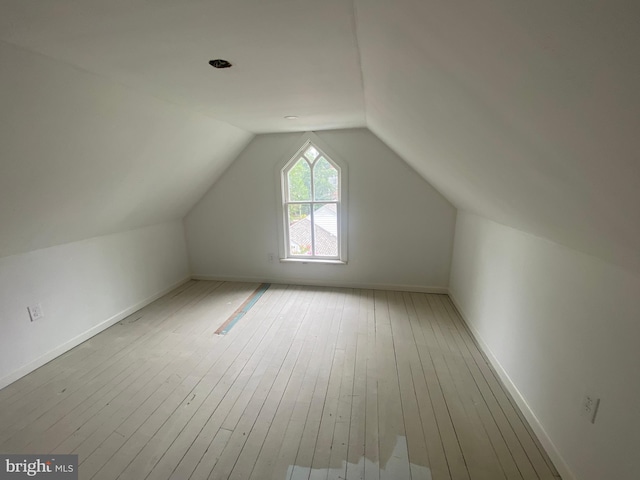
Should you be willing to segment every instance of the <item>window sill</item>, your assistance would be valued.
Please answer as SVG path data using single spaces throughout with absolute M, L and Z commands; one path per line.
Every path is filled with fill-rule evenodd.
M 318 264 L 341 265 L 346 265 L 347 263 L 346 261 L 331 259 L 326 260 L 322 259 L 314 259 L 292 258 L 281 258 L 279 262 L 284 263 L 309 264 Z

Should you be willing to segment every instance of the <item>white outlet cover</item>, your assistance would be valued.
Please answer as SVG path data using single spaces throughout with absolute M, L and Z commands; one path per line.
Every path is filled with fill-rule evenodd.
M 32 322 L 40 319 L 44 317 L 44 315 L 41 304 L 36 304 L 31 306 L 27 307 L 28 312 L 31 320 Z

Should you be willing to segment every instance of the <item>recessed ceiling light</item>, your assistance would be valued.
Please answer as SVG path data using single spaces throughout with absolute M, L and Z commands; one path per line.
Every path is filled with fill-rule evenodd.
M 228 61 L 223 59 L 213 59 L 215 60 L 210 60 L 209 63 L 212 67 L 219 69 L 222 69 L 229 68 L 233 65 Z
M 295 120 L 299 118 L 296 116 L 285 116 L 284 118 L 288 120 Z

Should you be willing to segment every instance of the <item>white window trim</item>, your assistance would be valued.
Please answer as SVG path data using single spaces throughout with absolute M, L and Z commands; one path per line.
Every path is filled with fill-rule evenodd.
M 277 210 L 279 257 L 280 261 L 284 263 L 321 264 L 327 264 L 342 265 L 347 263 L 348 229 L 348 172 L 347 163 L 313 132 L 304 132 L 285 153 L 282 161 L 276 165 L 276 184 L 278 189 L 277 198 Z M 338 244 L 339 253 L 338 258 L 325 258 L 313 257 L 309 258 L 299 257 L 290 257 L 288 253 L 286 216 L 284 211 L 286 199 L 286 193 L 283 187 L 285 185 L 284 170 L 291 162 L 296 160 L 309 145 L 313 144 L 331 160 L 340 170 L 339 182 L 340 196 L 338 211 L 339 245 Z

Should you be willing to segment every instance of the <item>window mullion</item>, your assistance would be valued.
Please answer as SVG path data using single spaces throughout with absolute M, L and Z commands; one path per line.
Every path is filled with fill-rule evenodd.
M 310 206 L 311 228 L 312 251 L 312 256 L 315 257 L 316 255 L 316 248 L 315 221 L 314 206 L 315 206 L 313 202 L 311 202 Z
M 299 154 L 294 157 L 286 167 L 281 170 L 285 190 L 283 203 L 285 223 L 285 246 L 286 256 L 302 260 L 306 258 L 322 260 L 328 260 L 341 259 L 343 246 L 342 217 L 341 205 L 343 181 L 341 169 L 333 160 L 327 158 L 318 148 L 318 156 L 312 160 L 306 157 L 306 149 L 310 147 L 306 145 Z M 324 158 L 337 172 L 328 170 L 328 166 L 322 163 L 322 172 L 328 171 L 328 175 L 337 176 L 337 186 L 333 183 L 328 187 L 337 190 L 337 198 L 333 200 L 315 200 L 315 167 L 319 158 Z M 297 168 L 295 175 L 295 196 L 300 197 L 307 195 L 300 195 L 300 187 L 306 173 L 310 183 L 307 191 L 310 197 L 308 200 L 294 200 L 289 196 L 292 195 L 290 181 L 293 174 L 289 173 L 292 168 Z M 296 219 L 308 208 L 308 219 L 310 223 L 311 233 L 302 233 L 306 228 L 305 222 L 295 226 L 295 235 L 292 229 L 290 211 L 293 206 Z M 311 252 L 303 253 L 303 237 L 309 234 Z M 320 211 L 322 227 L 316 228 L 316 215 Z M 294 250 L 300 252 L 294 255 L 291 251 L 293 240 L 298 246 Z M 300 162 L 305 164 L 310 171 L 305 173 Z M 323 187 L 325 183 L 323 176 L 321 180 Z M 336 225 L 332 227 L 334 220 Z M 334 255 L 328 255 L 331 251 Z
M 310 195 L 310 200 L 312 203 L 315 199 L 314 182 L 314 165 L 309 162 L 309 160 L 304 157 L 308 164 L 310 169 L 310 183 L 311 183 L 310 187 L 310 191 L 311 197 Z
M 310 208 L 311 228 L 312 253 L 312 256 L 315 257 L 316 255 L 316 243 L 315 232 L 314 203 L 315 198 L 314 183 L 314 166 L 307 160 L 310 166 L 311 196 Z

